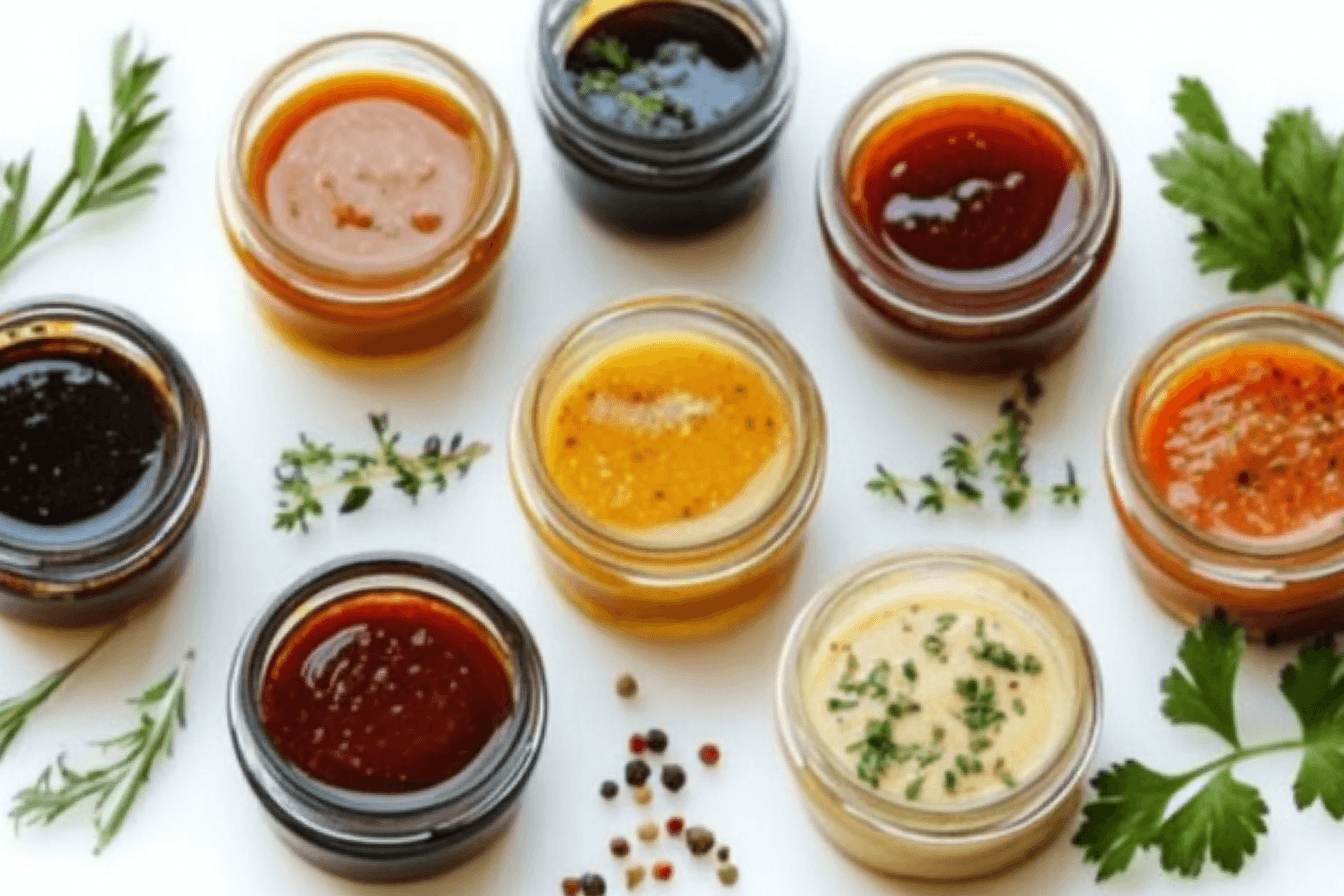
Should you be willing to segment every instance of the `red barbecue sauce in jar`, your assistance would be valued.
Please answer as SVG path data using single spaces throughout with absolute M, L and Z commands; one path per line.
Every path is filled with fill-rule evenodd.
M 339 788 L 372 793 L 401 793 L 425 789 L 457 775 L 479 754 L 514 710 L 512 681 L 499 647 L 481 624 L 444 601 L 407 591 L 379 591 L 357 594 L 327 606 L 303 622 L 283 642 L 268 665 L 261 697 L 261 718 L 275 748 L 285 759 L 316 779 Z

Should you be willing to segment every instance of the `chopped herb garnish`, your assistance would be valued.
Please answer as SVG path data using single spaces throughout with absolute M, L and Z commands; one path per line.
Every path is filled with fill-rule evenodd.
M 958 618 L 956 614 L 950 613 L 946 613 L 936 617 L 936 625 L 938 634 L 944 634 L 956 624 Z
M 978 735 L 970 740 L 969 745 L 969 749 L 976 754 L 981 753 L 989 749 L 992 745 L 992 741 L 988 738 L 982 735 Z
M 904 662 L 902 669 L 903 674 L 907 681 L 913 684 L 918 680 L 918 672 L 915 664 L 911 659 Z
M 838 698 L 831 698 L 828 702 L 827 706 L 829 711 L 834 712 L 844 711 L 855 708 L 859 705 L 859 701 L 855 700 L 849 700 Z
M 965 754 L 958 754 L 954 761 L 957 768 L 963 776 L 979 773 L 983 771 L 983 764 L 979 759 Z
M 1039 674 L 1042 670 L 1042 665 L 1039 659 L 1032 654 L 1027 654 L 1023 660 L 1022 668 L 1025 673 L 1034 675 Z
M 925 780 L 925 776 L 920 776 L 909 783 L 905 789 L 905 798 L 912 801 L 918 801 L 921 790 Z
M 907 695 L 901 694 L 895 698 L 894 702 L 890 703 L 887 708 L 887 715 L 894 719 L 899 719 L 905 716 L 920 710 L 920 705 Z
M 946 644 L 943 638 L 935 634 L 927 634 L 923 640 L 922 645 L 924 650 L 931 656 L 942 661 L 946 662 Z
M 999 775 L 1000 779 L 1007 787 L 1012 788 L 1017 787 L 1017 782 L 1014 776 L 1009 771 L 1002 771 Z
M 950 769 L 949 769 L 944 772 L 944 788 L 949 792 L 955 791 L 958 779 L 956 774 Z
M 1020 698 L 1015 698 L 1012 702 L 1011 707 L 1018 716 L 1024 716 L 1026 711 L 1025 705 Z
M 971 732 L 984 731 L 1004 721 L 1007 716 L 997 707 L 995 686 L 992 678 L 987 676 L 981 680 L 973 678 L 959 678 L 956 683 L 956 691 L 967 702 L 961 713 L 961 718 Z

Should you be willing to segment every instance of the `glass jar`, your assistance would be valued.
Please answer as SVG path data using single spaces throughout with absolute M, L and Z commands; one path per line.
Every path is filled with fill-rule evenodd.
M 218 187 L 221 215 L 230 244 L 252 280 L 253 294 L 267 319 L 299 344 L 341 356 L 372 356 L 420 351 L 436 346 L 479 319 L 490 306 L 517 209 L 518 168 L 506 116 L 488 86 L 458 58 L 427 42 L 393 33 L 356 33 L 331 37 L 302 48 L 267 71 L 244 99 L 236 115 L 220 165 Z M 277 226 L 264 199 L 268 162 L 275 164 L 283 147 L 271 135 L 292 123 L 295 133 L 305 123 L 289 121 L 309 111 L 314 117 L 348 101 L 370 98 L 398 100 L 469 131 L 473 168 L 460 223 L 414 252 L 380 260 L 322 252 Z M 370 225 L 368 221 L 336 218 L 337 231 Z
M 93 625 L 115 619 L 135 606 L 163 594 L 180 573 L 188 553 L 191 530 L 204 494 L 209 464 L 208 426 L 202 395 L 184 359 L 163 336 L 125 309 L 82 297 L 52 295 L 0 311 L 0 366 L 52 357 L 86 359 L 91 366 L 101 363 L 126 371 L 151 396 L 161 432 L 156 459 L 114 510 L 70 525 L 32 525 L 13 520 L 0 527 L 0 613 L 35 623 L 63 626 Z
M 763 609 L 787 584 L 800 558 L 804 531 L 819 495 L 824 474 L 826 429 L 819 392 L 800 357 L 772 326 L 718 300 L 690 295 L 657 295 L 626 300 L 604 308 L 571 329 L 542 359 L 525 382 L 514 409 L 509 448 L 510 472 L 520 503 L 539 540 L 544 567 L 566 597 L 602 624 L 640 635 L 667 639 L 703 636 L 730 628 Z M 546 467 L 543 448 L 545 428 L 561 388 L 594 359 L 615 345 L 646 336 L 675 342 L 679 338 L 703 339 L 737 353 L 773 383 L 785 405 L 790 436 L 768 485 L 755 490 L 731 512 L 692 527 L 633 531 L 602 523 L 563 493 Z
M 564 183 L 577 201 L 594 216 L 613 226 L 640 233 L 672 235 L 706 231 L 739 216 L 754 204 L 769 183 L 772 155 L 792 108 L 797 74 L 787 21 L 779 0 L 544 0 L 538 37 L 538 108 L 544 126 L 558 154 Z M 754 48 L 763 71 L 756 91 L 717 121 L 686 134 L 665 136 L 624 130 L 588 114 L 566 68 L 566 58 L 594 22 L 617 11 L 672 5 L 712 13 L 740 32 Z
M 335 874 L 362 880 L 393 881 L 427 877 L 457 865 L 489 845 L 511 822 L 542 745 L 547 713 L 547 692 L 541 656 L 522 618 L 491 587 L 456 567 L 427 556 L 403 553 L 353 555 L 312 570 L 280 595 L 247 630 L 234 657 L 228 687 L 228 716 L 235 752 L 244 775 L 283 840 L 303 858 Z M 441 601 L 475 621 L 493 641 L 513 687 L 513 712 L 475 758 L 458 774 L 428 788 L 401 793 L 362 792 L 329 785 L 305 773 L 281 755 L 272 742 L 259 708 L 263 683 L 273 657 L 299 625 L 342 599 L 378 591 L 397 591 Z
M 776 721 L 785 756 L 816 824 L 835 845 L 858 861 L 884 873 L 926 879 L 962 879 L 989 875 L 1019 863 L 1045 846 L 1073 817 L 1081 798 L 1082 784 L 1100 734 L 1101 694 L 1098 666 L 1085 634 L 1071 612 L 1045 584 L 1016 566 L 991 555 L 967 549 L 932 549 L 888 554 L 860 566 L 814 597 L 802 610 L 785 641 L 776 686 Z M 934 601 L 951 596 L 1011 619 L 1040 640 L 1043 662 L 1061 671 L 1052 724 L 1034 771 L 1006 790 L 939 804 L 904 800 L 858 778 L 851 753 L 837 752 L 826 743 L 807 705 L 820 696 L 806 691 L 815 666 L 835 651 L 837 635 L 867 621 L 889 619 L 894 605 L 902 601 Z
M 822 234 L 836 274 L 842 308 L 859 333 L 876 346 L 923 368 L 962 373 L 1005 373 L 1041 365 L 1064 353 L 1079 338 L 1094 309 L 1095 289 L 1110 260 L 1118 227 L 1120 207 L 1118 172 L 1110 148 L 1093 114 L 1076 94 L 1056 77 L 1023 60 L 987 52 L 958 52 L 922 58 L 888 72 L 857 99 L 844 116 L 821 160 L 818 179 L 818 210 Z M 1074 147 L 1081 170 L 1067 189 L 1078 191 L 1068 227 L 1050 237 L 1049 251 L 1033 251 L 1012 263 L 981 269 L 954 270 L 937 267 L 885 246 L 855 214 L 848 196 L 851 167 L 865 143 L 896 115 L 940 100 L 966 97 L 999 98 L 1045 119 Z
M 1240 538 L 1201 530 L 1178 515 L 1151 482 L 1140 460 L 1140 439 L 1147 422 L 1184 372 L 1214 355 L 1247 344 L 1270 344 L 1304 349 L 1344 365 L 1344 326 L 1333 316 L 1298 304 L 1248 304 L 1205 314 L 1179 325 L 1136 363 L 1120 387 L 1109 413 L 1105 443 L 1105 467 L 1110 493 L 1138 573 L 1151 594 L 1182 622 L 1192 625 L 1220 608 L 1243 626 L 1252 639 L 1298 638 L 1344 626 L 1344 532 L 1333 526 L 1275 539 Z

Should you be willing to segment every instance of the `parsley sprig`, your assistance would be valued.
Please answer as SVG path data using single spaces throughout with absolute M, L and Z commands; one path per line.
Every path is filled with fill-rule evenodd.
M 1207 86 L 1197 78 L 1182 77 L 1173 99 L 1174 110 L 1188 128 L 1177 136 L 1177 147 L 1151 157 L 1156 171 L 1166 182 L 1161 194 L 1167 201 L 1201 219 L 1202 228 L 1191 236 L 1199 272 L 1231 271 L 1230 290 L 1253 292 L 1284 282 L 1297 300 L 1323 306 L 1328 299 L 1335 271 L 1344 263 L 1344 137 L 1326 134 L 1310 109 L 1281 110 L 1272 118 L 1264 136 L 1264 151 L 1259 161 L 1232 139 L 1226 123 Z
M 152 91 L 153 83 L 165 63 L 166 57 L 149 58 L 143 51 L 131 57 L 131 33 L 122 34 L 114 44 L 111 69 L 111 113 L 106 143 L 101 145 L 85 111 L 79 113 L 70 161 L 64 174 L 32 215 L 25 218 L 25 207 L 30 180 L 32 154 L 3 165 L 0 175 L 4 200 L 0 205 L 0 272 L 7 268 L 25 249 L 86 213 L 118 205 L 153 192 L 153 183 L 165 172 L 164 166 L 154 161 L 132 166 L 141 151 L 168 118 L 170 111 L 153 108 L 158 96 Z
M 1293 787 L 1294 804 L 1303 811 L 1319 800 L 1332 819 L 1344 820 L 1344 658 L 1330 638 L 1322 638 L 1302 648 L 1296 660 L 1282 669 L 1279 688 L 1300 721 L 1300 737 L 1250 746 L 1243 744 L 1236 723 L 1233 699 L 1235 682 L 1245 648 L 1244 631 L 1218 617 L 1185 635 L 1178 652 L 1180 664 L 1162 680 L 1162 713 L 1175 725 L 1199 725 L 1216 733 L 1232 749 L 1223 755 L 1182 774 L 1164 774 L 1131 759 L 1101 772 L 1091 781 L 1097 796 L 1083 808 L 1084 822 L 1072 841 L 1085 850 L 1085 861 L 1098 864 L 1098 880 L 1105 880 L 1126 869 L 1139 849 L 1157 849 L 1163 869 L 1188 877 L 1197 876 L 1208 859 L 1228 873 L 1237 873 L 1257 849 L 1257 838 L 1266 833 L 1267 807 L 1258 789 L 1233 777 L 1232 768 L 1250 758 L 1274 752 L 1300 750 L 1303 756 Z M 1202 785 L 1172 810 L 1172 800 L 1202 779 Z
M 1032 422 L 1031 412 L 1043 394 L 1043 388 L 1033 372 L 1028 371 L 1022 378 L 1015 393 L 1000 403 L 998 424 L 982 439 L 975 442 L 962 433 L 953 433 L 951 443 L 942 451 L 940 472 L 925 474 L 913 480 L 894 474 L 880 462 L 874 466 L 876 475 L 865 484 L 868 491 L 907 505 L 910 491 L 919 493 L 914 509 L 941 514 L 953 503 L 981 505 L 985 497 L 984 473 L 990 472 L 1001 503 L 1012 513 L 1021 510 L 1033 494 L 1034 482 L 1027 468 L 1029 453 L 1027 440 Z M 1085 493 L 1071 462 L 1067 462 L 1064 480 L 1049 487 L 1049 494 L 1054 504 L 1079 506 Z
M 404 453 L 400 447 L 401 434 L 390 431 L 389 415 L 370 413 L 369 420 L 378 443 L 375 451 L 337 451 L 332 443 L 316 443 L 300 432 L 300 447 L 283 449 L 276 471 L 277 488 L 283 496 L 274 520 L 274 528 L 289 531 L 298 528 L 307 533 L 310 519 L 323 515 L 325 506 L 320 496 L 332 490 L 344 490 L 344 496 L 338 513 L 351 513 L 365 506 L 379 480 L 392 479 L 392 487 L 403 492 L 413 503 L 425 487 L 434 485 L 440 493 L 448 487 L 450 475 L 464 476 L 476 460 L 488 453 L 490 447 L 480 442 L 464 443 L 461 433 L 454 435 L 445 448 L 439 435 L 429 435 L 418 454 Z
M 135 727 L 115 737 L 95 743 L 104 751 L 115 756 L 106 764 L 86 770 L 72 769 L 61 756 L 43 771 L 34 783 L 17 794 L 9 814 L 17 827 L 50 824 L 80 803 L 92 802 L 94 811 L 94 825 L 97 835 L 95 854 L 100 853 L 118 832 L 158 760 L 171 754 L 176 729 L 186 725 L 186 673 L 195 655 L 189 651 L 177 667 L 130 701 L 140 718 Z

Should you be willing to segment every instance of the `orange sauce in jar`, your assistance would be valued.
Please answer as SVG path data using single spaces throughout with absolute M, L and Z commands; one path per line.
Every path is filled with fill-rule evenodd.
M 1313 350 L 1292 345 L 1251 343 L 1210 355 L 1183 372 L 1143 424 L 1139 442 L 1141 467 L 1158 494 L 1186 523 L 1211 534 L 1237 539 L 1295 539 L 1340 529 L 1344 514 L 1344 367 Z

